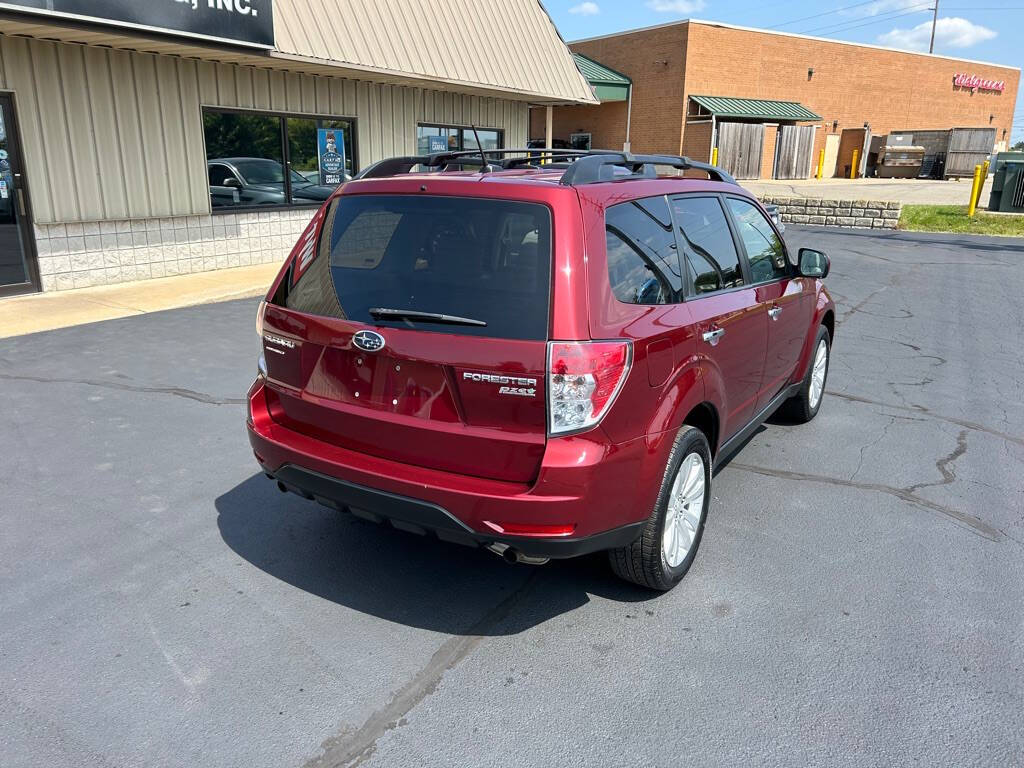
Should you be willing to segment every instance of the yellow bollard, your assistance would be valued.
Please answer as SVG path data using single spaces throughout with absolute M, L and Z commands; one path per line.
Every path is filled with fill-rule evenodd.
M 978 200 L 980 193 L 980 188 L 982 172 L 982 165 L 978 164 L 975 168 L 973 181 L 971 191 L 971 195 L 968 208 L 968 217 L 974 217 Z
M 816 177 L 820 181 L 823 177 L 823 170 L 825 154 L 825 150 L 821 148 L 819 155 L 817 166 Z
M 718 159 L 719 151 L 717 146 L 712 149 L 712 154 L 711 163 L 714 167 L 718 165 Z
M 983 164 L 982 170 L 982 174 L 981 183 L 979 189 L 979 198 L 983 191 L 987 178 L 989 172 L 990 164 L 990 160 L 985 160 Z
M 849 178 L 852 180 L 857 178 L 858 166 L 859 153 L 859 149 L 854 148 L 853 152 L 850 170 L 850 174 Z

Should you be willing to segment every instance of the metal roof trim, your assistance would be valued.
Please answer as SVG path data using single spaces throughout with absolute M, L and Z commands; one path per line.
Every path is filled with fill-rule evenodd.
M 337 76 L 374 82 L 443 91 L 447 85 L 458 91 L 518 101 L 527 101 L 532 104 L 545 105 L 599 104 L 599 100 L 594 96 L 587 100 L 553 96 L 544 93 L 506 86 L 440 77 L 364 65 L 358 63 L 323 59 L 273 50 L 266 52 L 269 58 L 283 62 L 312 65 L 321 68 L 321 75 L 331 70 L 338 70 Z
M 798 102 L 778 100 L 697 95 L 692 94 L 688 97 L 717 117 L 726 117 L 760 119 L 772 119 L 802 121 L 820 121 L 822 117 L 808 109 Z
M 589 57 L 573 51 L 573 57 L 581 73 L 591 84 L 614 85 L 631 85 L 632 81 L 629 77 Z

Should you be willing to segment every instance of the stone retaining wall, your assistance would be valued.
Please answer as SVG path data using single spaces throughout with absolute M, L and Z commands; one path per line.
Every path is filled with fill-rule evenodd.
M 880 229 L 896 229 L 900 217 L 902 204 L 898 202 L 781 197 L 761 197 L 763 202 L 777 205 L 781 219 L 785 223 Z

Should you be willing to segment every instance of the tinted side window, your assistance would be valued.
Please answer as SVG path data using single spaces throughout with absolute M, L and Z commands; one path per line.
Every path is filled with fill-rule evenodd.
M 619 204 L 606 209 L 606 243 L 609 278 L 613 292 L 617 299 L 625 303 L 650 305 L 671 303 L 679 300 L 682 287 L 682 278 L 668 205 L 664 197 L 656 197 Z
M 227 166 L 219 164 L 211 164 L 208 168 L 208 172 L 209 182 L 211 186 L 223 186 L 225 179 L 234 178 L 234 175 Z
M 745 247 L 751 271 L 752 281 L 756 283 L 780 279 L 788 274 L 785 252 L 782 242 L 765 217 L 754 205 L 747 201 L 728 197 L 728 204 L 736 221 L 738 230 Z
M 684 246 L 686 262 L 697 295 L 739 286 L 744 283 L 739 260 L 724 212 L 718 199 L 711 197 L 685 197 L 672 200 L 674 212 Z

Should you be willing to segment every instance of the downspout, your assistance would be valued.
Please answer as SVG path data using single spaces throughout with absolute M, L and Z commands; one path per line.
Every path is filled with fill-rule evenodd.
M 623 147 L 623 151 L 627 152 L 631 151 L 630 133 L 631 119 L 632 87 L 632 82 L 630 82 L 627 94 L 627 117 L 625 141 Z

